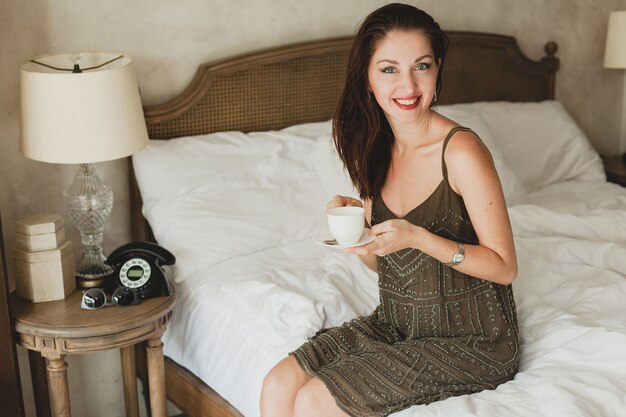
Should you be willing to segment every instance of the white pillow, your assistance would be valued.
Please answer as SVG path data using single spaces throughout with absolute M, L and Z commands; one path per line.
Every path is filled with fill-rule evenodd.
M 483 102 L 449 106 L 464 110 L 474 110 L 479 112 L 498 144 L 508 164 L 529 191 L 538 189 L 550 184 L 570 180 L 598 180 L 602 181 L 606 179 L 601 160 L 583 132 L 559 102 L 555 101 L 526 103 L 500 102 Z
M 194 137 L 179 138 L 167 141 L 152 140 L 147 147 L 133 156 L 133 162 L 144 205 L 143 212 L 151 226 L 157 241 L 177 256 L 177 272 L 175 280 L 180 282 L 202 269 L 230 258 L 305 239 L 309 239 L 324 221 L 323 210 L 324 199 L 321 184 L 307 158 L 314 140 L 296 135 L 293 129 L 289 132 L 261 132 L 246 134 L 239 132 L 224 132 Z
M 321 181 L 326 201 L 330 201 L 335 195 L 340 195 L 360 199 L 359 195 L 354 186 L 338 154 L 331 136 L 331 131 L 328 134 L 320 136 L 311 151 L 310 160 L 317 174 Z
M 511 206 L 525 203 L 527 199 L 527 190 L 514 173 L 507 163 L 501 152 L 497 142 L 494 139 L 492 133 L 481 116 L 476 111 L 455 106 L 457 105 L 448 106 L 441 105 L 434 109 L 444 116 L 465 127 L 471 128 L 482 140 L 489 150 L 491 154 L 501 182 L 507 206 Z

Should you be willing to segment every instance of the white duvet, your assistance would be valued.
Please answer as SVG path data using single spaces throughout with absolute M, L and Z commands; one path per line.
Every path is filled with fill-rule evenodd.
M 509 207 L 518 255 L 519 275 L 514 284 L 522 342 L 521 370 L 514 379 L 493 390 L 449 399 L 424 406 L 416 406 L 393 415 L 398 417 L 419 416 L 542 417 L 569 416 L 626 416 L 626 189 L 599 181 L 556 183 L 529 195 L 527 204 Z M 179 300 L 164 338 L 165 354 L 195 374 L 247 417 L 257 417 L 262 378 L 273 365 L 322 327 L 333 326 L 358 315 L 368 314 L 378 302 L 376 276 L 361 265 L 356 257 L 316 245 L 310 238 L 222 262 L 205 268 L 177 284 Z

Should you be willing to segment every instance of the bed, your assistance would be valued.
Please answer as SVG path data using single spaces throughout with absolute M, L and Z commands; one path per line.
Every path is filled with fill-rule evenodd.
M 331 146 L 330 121 L 341 89 L 350 38 L 337 38 L 276 48 L 202 65 L 188 87 L 178 96 L 165 103 L 144 108 L 151 144 L 133 157 L 129 168 L 133 240 L 156 240 L 178 257 L 173 280 L 179 299 L 164 339 L 167 397 L 190 417 L 257 417 L 262 378 L 274 364 L 322 327 L 337 325 L 357 315 L 368 314 L 377 303 L 376 277 L 354 257 L 314 243 L 311 236 L 325 226 L 322 208 L 331 195 L 354 193 Z M 626 407 L 626 190 L 606 181 L 599 156 L 560 102 L 554 100 L 557 44 L 550 42 L 545 45 L 546 56 L 537 63 L 526 58 L 512 37 L 486 33 L 449 32 L 451 43 L 444 71 L 444 85 L 437 110 L 476 131 L 490 148 L 503 184 L 518 250 L 519 274 L 514 286 L 520 324 L 522 356 L 519 375 L 496 389 L 396 412 L 393 417 L 440 416 L 618 416 Z

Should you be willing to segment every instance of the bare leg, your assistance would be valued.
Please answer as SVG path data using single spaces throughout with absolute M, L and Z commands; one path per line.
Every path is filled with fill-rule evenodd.
M 339 408 L 335 400 L 324 383 L 317 378 L 312 378 L 298 391 L 295 403 L 293 417 L 349 417 L 349 415 Z
M 266 376 L 264 380 L 261 394 L 260 409 L 261 417 L 292 417 L 293 415 L 295 401 L 298 390 L 306 384 L 312 377 L 304 372 L 294 357 L 290 355 L 274 366 Z

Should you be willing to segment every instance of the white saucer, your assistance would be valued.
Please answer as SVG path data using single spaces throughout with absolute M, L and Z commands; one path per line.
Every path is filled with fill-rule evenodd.
M 313 239 L 317 244 L 328 247 L 337 249 L 341 249 L 360 246 L 372 242 L 375 238 L 375 236 L 372 236 L 368 233 L 370 229 L 364 228 L 364 229 L 360 238 L 359 241 L 354 244 L 350 245 L 341 245 L 337 243 L 324 243 L 330 240 L 335 241 L 332 235 L 328 229 L 318 231 L 314 234 Z

